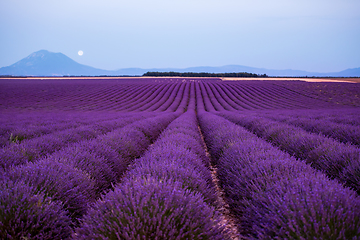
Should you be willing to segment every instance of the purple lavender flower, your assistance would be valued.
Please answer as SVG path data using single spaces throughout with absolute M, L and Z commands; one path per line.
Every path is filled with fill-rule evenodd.
M 31 187 L 22 182 L 15 182 L 7 180 L 1 181 L 0 202 L 0 239 L 36 239 L 40 240 L 45 239 L 69 239 L 71 232 L 71 221 L 67 214 L 67 212 L 60 201 L 55 201 L 41 193 L 37 192 L 35 187 Z
M 223 233 L 224 229 L 220 222 L 220 218 L 218 213 L 214 209 L 203 202 L 201 195 L 182 189 L 179 183 L 147 177 L 125 183 L 116 187 L 114 191 L 110 192 L 94 204 L 82 221 L 81 225 L 73 236 L 76 239 L 106 239 L 108 238 L 123 239 L 225 239 Z
M 30 163 L 26 165 L 20 166 L 10 170 L 5 175 L 6 177 L 15 182 L 23 182 L 31 186 L 34 194 L 42 194 L 50 197 L 54 200 L 59 200 L 62 202 L 72 218 L 75 219 L 79 217 L 85 213 L 87 209 L 87 205 L 91 202 L 95 200 L 95 184 L 91 178 L 84 172 L 66 164 L 51 159 L 47 159 L 34 163 Z

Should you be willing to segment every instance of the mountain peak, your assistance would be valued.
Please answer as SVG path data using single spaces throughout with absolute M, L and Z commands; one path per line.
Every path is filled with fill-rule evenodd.
M 33 53 L 26 57 L 25 59 L 38 58 L 42 58 L 53 57 L 57 56 L 58 57 L 64 57 L 68 59 L 71 59 L 69 58 L 65 55 L 59 52 L 60 53 L 51 52 L 47 50 L 40 50 L 38 51 Z
M 53 53 L 47 50 L 43 50 L 45 49 L 41 50 L 35 52 L 29 55 L 33 56 L 32 55 L 46 54 Z

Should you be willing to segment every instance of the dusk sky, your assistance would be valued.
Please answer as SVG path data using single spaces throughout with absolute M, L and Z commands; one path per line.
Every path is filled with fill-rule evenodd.
M 231 64 L 273 69 L 291 69 L 320 72 L 333 72 L 360 67 L 360 0 L 257 0 L 248 1 L 236 0 L 155 0 L 151 1 L 139 0 L 126 1 L 116 0 L 30 0 L 0 0 L 0 67 L 8 66 L 36 51 L 44 49 L 53 52 L 60 52 L 83 64 L 98 68 L 110 70 L 132 67 L 149 68 L 209 66 L 221 66 Z M 77 54 L 81 49 L 84 55 Z

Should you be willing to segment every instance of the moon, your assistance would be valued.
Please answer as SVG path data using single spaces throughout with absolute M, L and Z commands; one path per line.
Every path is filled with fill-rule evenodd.
M 79 56 L 82 56 L 83 55 L 83 51 L 81 50 L 79 50 L 78 53 Z

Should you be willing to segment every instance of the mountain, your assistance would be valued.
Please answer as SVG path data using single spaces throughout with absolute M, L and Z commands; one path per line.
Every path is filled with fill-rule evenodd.
M 339 74 L 344 77 L 351 77 L 356 76 L 360 77 L 360 68 L 352 68 L 354 69 L 349 69 L 342 71 L 337 74 Z
M 0 75 L 27 76 L 62 76 L 67 75 L 80 76 L 119 75 L 141 75 L 149 71 L 152 72 L 158 71 L 159 72 L 199 72 L 220 73 L 245 72 L 259 74 L 266 74 L 269 76 L 306 76 L 329 77 L 360 77 L 360 68 L 349 69 L 339 72 L 325 73 L 309 72 L 289 69 L 285 70 L 277 70 L 261 68 L 257 68 L 238 65 L 229 65 L 218 67 L 213 67 L 205 66 L 201 67 L 179 68 L 155 68 L 151 69 L 133 68 L 127 68 L 111 71 L 99 69 L 77 63 L 72 59 L 61 53 L 55 53 L 44 50 L 40 50 L 17 62 L 7 67 L 0 68 Z
M 17 62 L 7 67 L 0 68 L 0 75 L 28 76 L 52 76 L 75 75 L 101 75 L 108 74 L 109 71 L 98 69 L 88 66 L 80 64 L 65 55 L 61 53 L 55 53 L 44 50 L 40 50 Z

